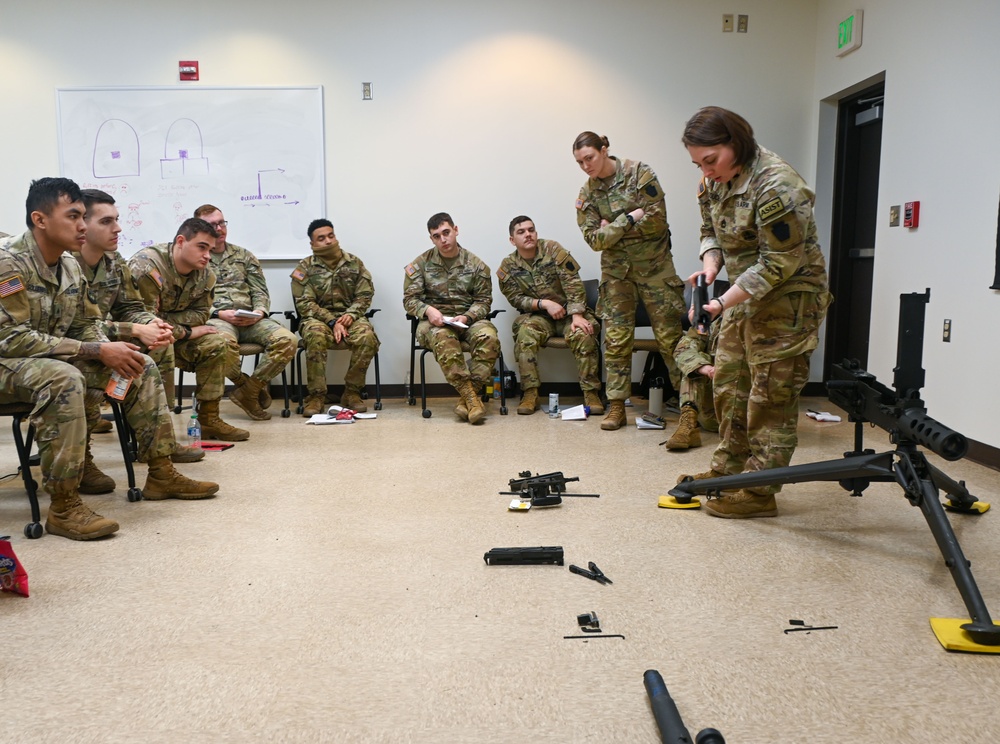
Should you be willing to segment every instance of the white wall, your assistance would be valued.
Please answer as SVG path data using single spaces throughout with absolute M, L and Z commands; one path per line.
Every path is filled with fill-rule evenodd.
M 463 244 L 495 268 L 509 251 L 506 224 L 517 213 L 533 216 L 542 236 L 558 240 L 575 253 L 587 278 L 599 276 L 599 257 L 584 245 L 575 223 L 574 200 L 585 178 L 572 160 L 571 143 L 580 130 L 591 129 L 610 137 L 612 153 L 648 162 L 659 175 L 666 195 L 679 273 L 686 275 L 697 267 L 696 173 L 679 141 L 684 121 L 700 106 L 717 103 L 740 111 L 753 123 L 762 142 L 780 152 L 811 178 L 813 161 L 813 31 L 816 25 L 816 4 L 799 0 L 743 0 L 741 8 L 720 0 L 632 0 L 611 5 L 593 0 L 490 4 L 446 1 L 375 0 L 365 3 L 300 0 L 153 4 L 108 0 L 92 7 L 56 0 L 5 4 L 0 13 L 0 138 L 5 154 L 0 184 L 0 231 L 21 231 L 24 195 L 30 178 L 58 174 L 54 89 L 78 85 L 176 85 L 178 59 L 199 59 L 202 85 L 324 85 L 326 105 L 328 212 L 346 249 L 362 256 L 374 274 L 384 383 L 401 384 L 408 364 L 408 331 L 400 300 L 404 265 L 430 246 L 425 227 L 427 217 L 442 209 L 455 216 Z M 294 264 L 278 261 L 266 267 L 275 308 L 291 307 L 287 278 Z M 543 375 L 562 382 L 576 379 L 568 354 L 543 357 Z M 723 11 L 750 14 L 750 33 L 721 33 Z M 505 353 L 512 355 L 510 311 L 499 318 Z M 253 249 L 253 239 L 234 218 L 230 239 Z M 336 355 L 329 381 L 340 383 L 346 355 Z M 374 83 L 375 101 L 361 102 L 361 81 Z M 509 307 L 497 289 L 494 307 Z
M 837 24 L 860 5 L 846 0 L 820 0 L 816 41 L 816 98 L 840 97 L 840 92 L 865 79 L 885 73 L 885 107 L 880 174 L 871 342 L 869 369 L 890 387 L 896 355 L 899 294 L 932 289 L 925 328 L 923 365 L 927 372 L 924 396 L 930 415 L 972 438 L 999 447 L 996 419 L 1000 397 L 993 374 L 1000 364 L 997 337 L 999 293 L 989 289 L 994 276 L 1000 182 L 1000 95 L 1000 48 L 995 39 L 1000 25 L 1000 5 L 993 0 L 957 0 L 945 4 L 924 0 L 872 0 L 864 4 L 863 47 L 841 59 L 835 57 Z M 889 206 L 916 200 L 922 202 L 919 229 L 888 228 Z M 832 134 L 820 134 L 818 164 L 820 173 L 832 172 Z M 952 343 L 942 342 L 943 319 L 953 320 Z M 829 223 L 823 241 L 828 245 Z

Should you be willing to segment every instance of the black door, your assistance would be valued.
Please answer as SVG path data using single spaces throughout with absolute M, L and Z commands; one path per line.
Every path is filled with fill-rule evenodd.
M 830 365 L 846 358 L 858 360 L 864 369 L 867 365 L 871 311 L 882 122 L 884 107 L 884 82 L 841 101 L 838 110 L 837 151 L 833 213 L 830 278 L 835 301 L 828 316 L 823 378 L 828 380 Z

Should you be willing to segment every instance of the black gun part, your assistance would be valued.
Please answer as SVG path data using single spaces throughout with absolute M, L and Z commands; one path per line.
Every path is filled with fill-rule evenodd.
M 489 565 L 524 565 L 545 564 L 564 565 L 564 554 L 562 546 L 554 546 L 546 547 L 524 547 L 494 548 L 484 554 L 484 561 Z

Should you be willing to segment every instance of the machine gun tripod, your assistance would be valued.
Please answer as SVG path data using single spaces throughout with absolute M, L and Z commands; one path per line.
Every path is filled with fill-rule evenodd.
M 849 360 L 832 366 L 832 378 L 827 384 L 830 400 L 845 410 L 855 425 L 854 448 L 841 459 L 700 480 L 685 480 L 669 491 L 679 504 L 689 504 L 697 493 L 717 497 L 727 490 L 806 482 L 836 481 L 854 496 L 860 496 L 871 482 L 897 482 L 910 503 L 921 510 L 969 613 L 971 621 L 960 626 L 975 643 L 985 646 L 1000 646 L 1000 626 L 993 622 L 938 495 L 941 489 L 951 496 L 946 506 L 952 511 L 981 514 L 987 507 L 971 495 L 963 482 L 956 482 L 929 462 L 918 446 L 923 446 L 951 462 L 965 457 L 969 444 L 964 436 L 929 417 L 919 393 L 924 383 L 922 356 L 925 307 L 931 294 L 929 289 L 924 293 L 901 294 L 896 367 L 894 371 L 894 390 L 879 383 L 873 375 L 862 369 L 857 361 Z M 863 446 L 863 424 L 870 421 L 887 431 L 896 449 L 879 454 Z

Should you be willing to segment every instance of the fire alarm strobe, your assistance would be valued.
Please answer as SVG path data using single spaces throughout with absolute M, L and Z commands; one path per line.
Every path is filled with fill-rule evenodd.
M 179 79 L 182 81 L 199 81 L 199 61 L 179 61 Z

